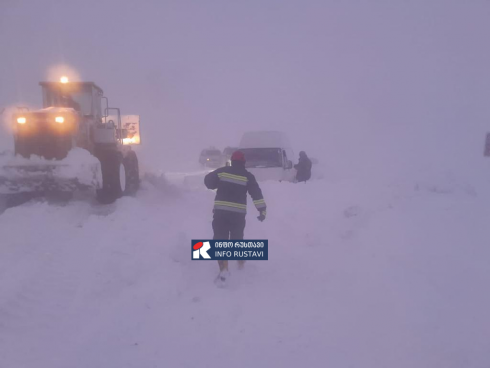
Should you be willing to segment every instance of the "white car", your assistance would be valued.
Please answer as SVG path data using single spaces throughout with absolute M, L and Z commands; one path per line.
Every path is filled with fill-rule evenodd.
M 240 144 L 240 150 L 244 153 L 246 161 L 246 168 L 260 181 L 268 180 L 287 181 L 293 181 L 296 173 L 293 167 L 292 161 L 294 152 L 286 133 L 275 131 L 257 131 L 255 132 L 248 132 L 243 134 Z

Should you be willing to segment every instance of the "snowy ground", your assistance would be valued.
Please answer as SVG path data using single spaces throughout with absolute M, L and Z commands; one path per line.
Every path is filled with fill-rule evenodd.
M 229 288 L 219 289 L 212 282 L 218 271 L 215 262 L 190 261 L 190 239 L 211 237 L 211 210 L 214 193 L 202 188 L 202 172 L 191 175 L 172 174 L 167 182 L 155 179 L 145 183 L 137 198 L 124 198 L 107 207 L 76 200 L 61 207 L 35 202 L 6 210 L 0 217 L 0 368 L 12 368 L 231 367 L 490 367 L 489 266 L 490 213 L 488 192 L 444 173 L 396 180 L 323 179 L 300 185 L 268 182 L 262 184 L 269 214 L 264 224 L 257 221 L 251 208 L 245 233 L 249 238 L 269 238 L 269 261 L 250 263 L 240 272 L 233 263 Z

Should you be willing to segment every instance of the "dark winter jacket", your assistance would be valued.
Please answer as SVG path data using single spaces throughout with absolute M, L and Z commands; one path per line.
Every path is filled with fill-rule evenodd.
M 206 175 L 204 181 L 205 184 L 208 189 L 217 189 L 217 193 L 215 198 L 214 209 L 242 213 L 246 214 L 247 208 L 247 191 L 251 196 L 256 208 L 261 212 L 266 211 L 266 204 L 263 197 L 262 192 L 253 174 L 246 170 L 243 162 L 237 161 L 232 161 L 232 166 L 222 167 Z
M 300 151 L 299 163 L 294 166 L 297 171 L 296 178 L 298 182 L 305 182 L 311 178 L 311 173 L 312 163 L 310 159 L 309 159 L 304 151 Z

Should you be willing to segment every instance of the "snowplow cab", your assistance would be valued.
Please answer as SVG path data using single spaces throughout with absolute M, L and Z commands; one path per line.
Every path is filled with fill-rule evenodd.
M 92 82 L 39 82 L 42 87 L 43 101 L 43 108 L 53 107 L 72 108 L 82 116 L 102 117 L 101 100 L 103 93 L 102 89 Z

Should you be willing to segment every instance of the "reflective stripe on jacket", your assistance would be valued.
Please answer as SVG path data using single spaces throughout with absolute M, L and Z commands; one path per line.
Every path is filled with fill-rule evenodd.
M 247 171 L 243 164 L 233 162 L 233 166 L 222 167 L 206 175 L 204 180 L 205 184 L 208 189 L 217 189 L 217 191 L 214 205 L 214 209 L 243 213 L 247 212 L 247 193 L 251 194 L 255 207 L 260 211 L 265 210 L 266 204 L 259 186 L 253 174 Z

